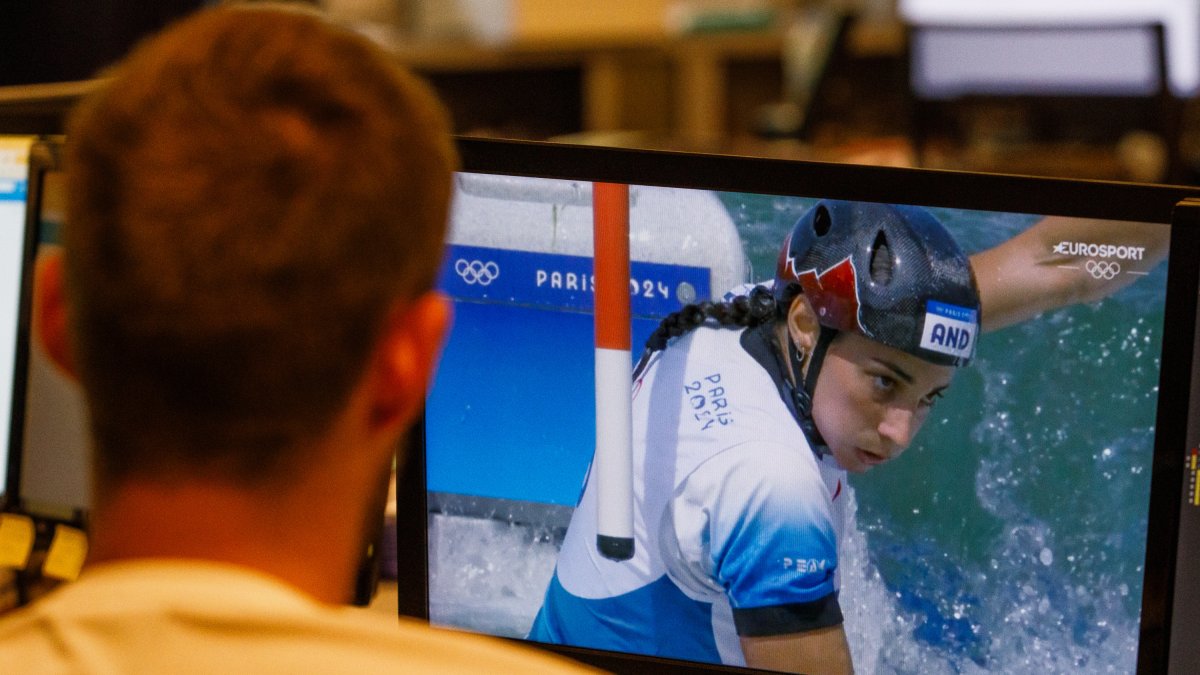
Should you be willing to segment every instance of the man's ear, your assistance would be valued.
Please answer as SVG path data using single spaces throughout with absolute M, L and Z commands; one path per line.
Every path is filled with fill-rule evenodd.
M 393 310 L 386 320 L 376 352 L 377 380 L 378 387 L 372 411 L 372 422 L 379 427 L 397 426 L 403 429 L 421 409 L 452 319 L 452 304 L 448 297 L 432 290 Z
M 71 344 L 70 327 L 70 308 L 66 293 L 66 284 L 62 251 L 57 247 L 44 247 L 37 257 L 33 294 L 32 329 L 34 339 L 39 340 L 50 359 L 71 379 L 78 380 L 77 366 Z
M 803 294 L 799 294 L 793 300 L 789 308 L 787 318 L 787 326 L 789 338 L 805 353 L 811 353 L 815 346 L 820 333 L 820 325 L 815 312 L 807 299 Z

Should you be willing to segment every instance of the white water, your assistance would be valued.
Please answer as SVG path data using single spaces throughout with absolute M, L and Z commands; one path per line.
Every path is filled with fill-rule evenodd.
M 840 601 L 857 673 L 919 673 L 923 675 L 1005 673 L 1128 673 L 1134 671 L 1137 645 L 1135 622 L 1122 618 L 1121 589 L 1071 587 L 1067 580 L 1060 589 L 1046 572 L 1054 562 L 1045 532 L 1030 524 L 1010 527 L 997 545 L 992 570 L 968 574 L 970 589 L 946 588 L 947 596 L 960 597 L 966 590 L 989 598 L 977 605 L 950 608 L 956 618 L 965 618 L 985 641 L 973 656 L 926 643 L 913 636 L 925 618 L 900 608 L 899 594 L 888 590 L 869 559 L 868 536 L 859 528 L 855 495 L 852 489 L 845 491 L 847 524 L 840 547 L 842 577 Z M 434 515 L 430 524 L 431 622 L 506 637 L 524 637 L 537 611 L 557 558 L 557 546 L 529 528 L 494 520 Z M 1080 616 L 1095 617 L 1088 625 L 1081 625 Z
M 1058 674 L 1131 673 L 1136 669 L 1137 621 L 1127 617 L 1122 598 L 1130 591 L 1119 586 L 1091 588 L 1073 586 L 1067 576 L 1053 574 L 1054 554 L 1048 544 L 1053 535 L 1037 523 L 1009 526 L 996 546 L 988 570 L 963 570 L 968 588 L 945 588 L 947 598 L 981 596 L 987 599 L 975 605 L 953 604 L 948 611 L 953 618 L 968 621 L 974 634 L 984 636 L 982 645 L 972 655 L 929 644 L 913 637 L 925 617 L 901 609 L 898 593 L 890 592 L 869 559 L 866 537 L 855 518 L 857 507 L 853 490 L 845 493 L 847 524 L 840 547 L 842 575 L 840 600 L 856 669 L 859 673 L 909 673 L 925 675 L 1003 673 Z M 986 490 L 982 477 L 996 475 L 986 466 L 980 468 L 980 490 Z
M 458 627 L 487 634 L 519 638 L 525 636 L 542 601 L 543 594 L 551 578 L 558 553 L 556 546 L 525 527 L 496 520 L 434 514 L 430 519 L 430 619 L 433 624 Z

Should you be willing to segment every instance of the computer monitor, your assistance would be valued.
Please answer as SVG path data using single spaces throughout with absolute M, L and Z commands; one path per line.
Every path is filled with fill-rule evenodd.
M 921 99 L 951 99 L 975 95 L 1154 97 L 1159 96 L 1167 85 L 1161 30 L 1157 25 L 1102 25 L 1060 26 L 1051 24 L 1026 26 L 966 25 L 912 26 L 910 76 L 913 93 Z
M 1077 167 L 1066 175 L 1157 181 L 1182 179 L 1186 167 L 1178 151 L 1184 99 L 1193 96 L 1200 84 L 1200 4 L 1194 2 L 1106 0 L 1049 3 L 1024 0 L 1013 2 L 952 2 L 944 0 L 902 0 L 898 9 L 907 26 L 913 140 L 917 154 L 923 158 L 937 156 L 938 138 L 965 145 L 980 161 L 1016 167 L 1007 171 L 1047 173 L 1018 148 L 1023 144 L 1054 144 L 1064 156 L 1076 155 Z M 1091 152 L 1091 160 L 1078 156 Z
M 85 408 L 80 387 L 49 360 L 36 335 L 36 322 L 31 320 L 37 261 L 47 246 L 57 246 L 64 217 L 66 175 L 62 165 L 60 139 L 50 138 L 39 141 L 32 147 L 29 165 L 28 210 L 26 214 L 26 242 L 23 261 L 25 281 L 20 302 L 21 328 L 16 336 L 14 361 L 17 384 L 11 406 L 10 438 L 14 448 L 19 449 L 19 462 L 14 462 L 19 478 L 15 481 L 20 497 L 14 503 L 21 511 L 62 522 L 82 523 L 90 506 L 90 473 L 88 466 L 90 447 L 87 433 Z
M 4 434 L 0 448 L 0 507 L 16 498 L 18 454 L 14 450 L 10 433 L 11 410 L 14 390 L 19 387 L 15 365 L 18 335 L 21 330 L 20 300 L 23 286 L 27 278 L 24 264 L 26 243 L 26 204 L 28 185 L 29 150 L 34 138 L 22 136 L 0 136 L 0 433 Z
M 1182 583 L 1197 571 L 1185 548 L 1196 498 L 1196 428 L 1188 426 L 1200 239 L 1195 224 L 1171 223 L 1177 204 L 1200 189 L 939 172 L 465 139 L 441 288 L 454 299 L 457 318 L 397 489 L 400 611 L 446 627 L 526 640 L 619 671 L 718 669 L 765 663 L 745 639 L 841 624 L 857 672 L 1185 672 L 1197 659 L 1194 622 L 1177 619 L 1200 595 Z M 941 396 L 911 439 L 851 416 L 823 417 L 851 387 L 821 384 L 853 339 L 834 332 L 813 393 L 814 426 L 833 450 L 828 456 L 789 405 L 787 371 L 787 346 L 750 348 L 740 328 L 681 330 L 625 383 L 629 400 L 651 401 L 632 416 L 632 560 L 596 551 L 596 517 L 611 500 L 593 497 L 598 428 L 595 384 L 609 369 L 629 373 L 663 316 L 696 302 L 772 287 L 785 239 L 804 221 L 820 232 L 853 210 L 937 221 L 971 259 L 982 296 L 983 334 L 974 332 L 970 307 L 918 303 L 921 347 L 972 356 L 945 392 L 923 392 L 910 414 Z M 601 185 L 626 186 L 629 230 L 632 352 L 623 363 L 596 357 L 592 226 Z M 815 508 L 837 524 L 821 546 L 781 553 L 765 520 L 788 523 Z M 810 496 L 791 509 L 756 508 L 754 483 L 725 478 L 748 475 L 774 486 L 776 467 L 782 486 Z M 717 346 L 687 357 L 717 366 L 691 380 L 683 354 L 703 339 Z M 813 299 L 861 266 L 842 265 L 805 292 Z M 820 613 L 793 587 L 824 583 Z M 871 372 L 877 397 L 895 389 L 897 375 Z M 703 435 L 737 428 L 753 452 L 730 436 L 705 447 Z M 823 483 L 798 479 L 792 461 L 823 472 Z M 839 467 L 862 470 L 907 446 L 902 455 L 862 473 L 839 473 Z M 1071 290 L 1039 311 L 1054 283 Z M 867 430 L 855 449 L 845 449 L 847 430 Z M 845 620 L 829 619 L 828 590 Z M 841 411 L 877 409 L 860 402 Z
M 1200 87 L 1200 3 L 1171 0 L 1071 0 L 1049 3 L 1036 0 L 1014 0 L 1007 2 L 962 2 L 955 0 L 899 0 L 898 11 L 905 23 L 917 29 L 929 28 L 928 44 L 916 45 L 916 50 L 930 50 L 928 55 L 914 73 L 914 84 L 936 84 L 936 79 L 955 73 L 967 75 L 988 93 L 1000 93 L 993 87 L 1022 83 L 1022 93 L 1029 93 L 1029 84 L 1056 82 L 1054 93 L 1061 93 L 1064 86 L 1081 93 L 1114 93 L 1114 86 L 1127 93 L 1154 84 L 1158 74 L 1157 48 L 1143 28 L 1152 25 L 1162 26 L 1164 66 L 1171 93 L 1182 98 L 1193 96 Z M 1045 49 L 1052 40 L 1059 40 L 1058 48 Z

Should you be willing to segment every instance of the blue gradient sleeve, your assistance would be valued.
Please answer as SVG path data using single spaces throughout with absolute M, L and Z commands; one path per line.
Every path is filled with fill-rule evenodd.
M 745 443 L 716 455 L 695 470 L 672 501 L 668 525 L 662 534 L 673 537 L 672 545 L 664 548 L 673 580 L 698 599 L 704 591 L 723 593 L 735 610 L 815 602 L 836 592 L 837 537 L 831 514 L 830 498 L 814 459 L 806 449 L 759 443 Z

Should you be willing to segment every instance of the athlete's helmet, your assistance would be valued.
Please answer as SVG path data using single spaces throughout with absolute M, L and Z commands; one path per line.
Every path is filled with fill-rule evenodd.
M 964 366 L 973 355 L 980 325 L 980 301 L 968 258 L 934 215 L 919 207 L 825 200 L 815 205 L 798 220 L 780 252 L 774 288 L 775 299 L 785 308 L 798 292 L 804 292 L 822 326 L 840 331 L 852 331 L 939 365 Z

